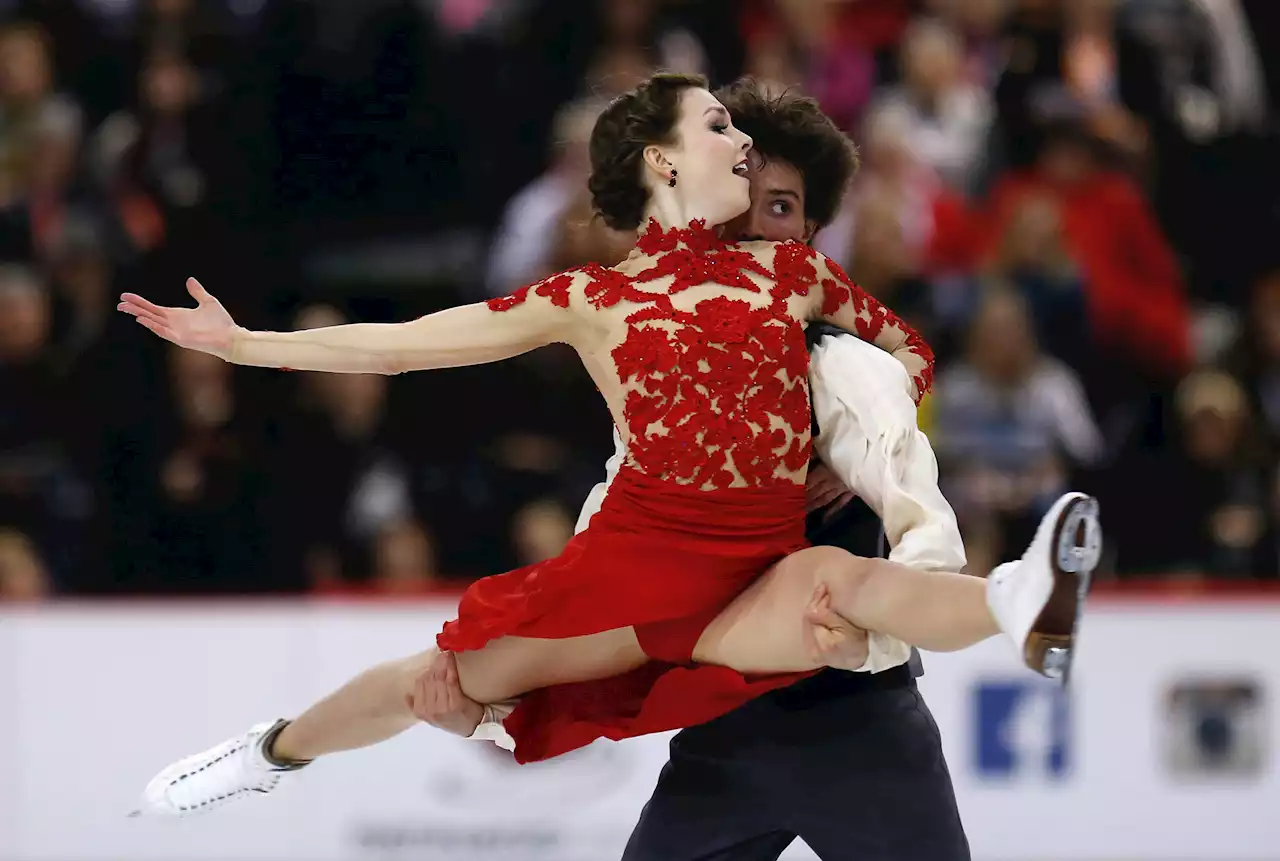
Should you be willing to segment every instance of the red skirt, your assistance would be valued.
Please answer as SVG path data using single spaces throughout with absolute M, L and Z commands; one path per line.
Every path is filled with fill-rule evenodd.
M 755 579 L 788 554 L 805 547 L 804 487 L 738 488 L 707 492 L 646 476 L 625 466 L 612 483 L 602 508 L 556 558 L 475 582 L 463 595 L 456 620 L 447 623 L 437 639 L 438 648 L 457 652 L 482 648 L 488 641 L 505 636 L 554 639 L 582 636 L 632 625 L 650 662 L 628 673 L 601 680 L 552 686 L 527 693 L 503 725 L 516 741 L 516 761 L 524 763 L 555 757 L 603 737 L 615 740 L 696 725 L 728 712 L 767 691 L 793 683 L 807 673 L 746 676 L 725 667 L 692 664 L 692 652 L 705 627 Z

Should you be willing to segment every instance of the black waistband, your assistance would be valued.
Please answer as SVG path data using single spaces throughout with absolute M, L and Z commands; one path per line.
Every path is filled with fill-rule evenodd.
M 782 705 L 790 707 L 803 707 L 807 702 L 857 695 L 865 692 L 904 688 L 914 684 L 914 675 L 908 663 L 878 673 L 854 672 L 829 669 L 768 695 Z

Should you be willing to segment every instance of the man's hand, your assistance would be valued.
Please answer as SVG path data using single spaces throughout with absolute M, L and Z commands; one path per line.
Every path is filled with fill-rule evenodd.
M 852 671 L 861 668 L 869 656 L 868 635 L 866 631 L 856 627 L 846 619 L 832 610 L 829 593 L 825 585 L 820 585 L 815 591 L 804 615 L 805 625 L 804 634 L 811 657 L 818 663 L 828 666 Z
M 455 655 L 450 652 L 440 652 L 430 667 L 416 679 L 412 693 L 407 697 L 408 705 L 416 717 L 433 726 L 464 738 L 472 735 L 483 718 L 484 706 L 466 697 L 460 686 Z
M 806 513 L 811 513 L 816 510 L 827 509 L 826 517 L 832 516 L 850 502 L 855 494 L 824 464 L 816 461 L 809 470 L 806 481 Z

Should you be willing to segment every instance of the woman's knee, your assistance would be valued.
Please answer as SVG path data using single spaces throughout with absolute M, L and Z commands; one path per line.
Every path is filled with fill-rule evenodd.
M 819 585 L 834 586 L 839 582 L 854 588 L 869 576 L 873 560 L 860 557 L 840 548 L 829 546 L 816 546 L 797 552 L 780 564 L 778 573 L 798 586 L 816 589 Z
M 423 652 L 391 662 L 390 668 L 395 677 L 395 683 L 390 695 L 395 701 L 395 705 L 404 705 L 407 697 L 411 694 L 418 678 L 430 669 L 439 652 L 437 649 L 433 648 Z
M 819 586 L 826 586 L 834 606 L 838 610 L 855 606 L 860 593 L 874 572 L 878 560 L 858 556 L 838 548 L 816 548 L 827 552 L 814 559 L 812 574 L 814 590 Z

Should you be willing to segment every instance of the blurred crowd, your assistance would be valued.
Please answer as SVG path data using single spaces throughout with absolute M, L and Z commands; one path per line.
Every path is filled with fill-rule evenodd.
M 921 411 L 976 572 L 1020 550 L 1050 499 L 1071 485 L 1102 499 L 1110 575 L 1199 581 L 1280 577 L 1280 4 L 1270 0 L 228 0 L 0 0 L 0 601 L 79 595 L 420 592 L 555 555 L 612 448 L 608 414 L 573 354 L 552 347 L 500 365 L 389 378 L 251 371 L 169 348 L 113 310 L 123 288 L 175 305 L 194 274 L 247 326 L 276 329 L 402 318 L 504 292 L 566 266 L 620 258 L 633 242 L 590 219 L 585 144 L 600 107 L 656 69 L 705 72 L 718 84 L 746 73 L 812 94 L 860 146 L 863 164 L 839 217 L 816 241 L 868 290 L 923 330 L 940 356 L 937 386 Z

